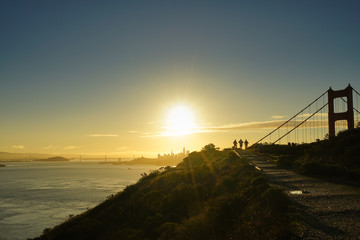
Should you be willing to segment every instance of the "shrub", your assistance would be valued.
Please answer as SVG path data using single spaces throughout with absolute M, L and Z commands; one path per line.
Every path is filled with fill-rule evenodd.
M 277 165 L 282 168 L 289 169 L 293 167 L 294 165 L 294 160 L 292 156 L 286 155 L 280 155 L 277 160 Z
M 182 225 L 172 222 L 167 222 L 160 226 L 160 235 L 159 240 L 181 240 L 186 239 L 186 236 L 184 231 Z

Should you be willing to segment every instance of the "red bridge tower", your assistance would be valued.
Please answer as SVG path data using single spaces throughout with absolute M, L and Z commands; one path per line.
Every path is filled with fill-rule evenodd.
M 339 120 L 346 120 L 348 129 L 353 129 L 354 127 L 354 120 L 353 101 L 353 97 L 352 93 L 353 89 L 349 83 L 348 87 L 342 90 L 335 91 L 330 88 L 332 87 L 329 88 L 328 93 L 328 115 L 329 133 L 329 137 L 331 137 L 335 136 L 335 122 Z M 343 98 L 341 97 L 345 97 L 348 99 L 346 100 L 347 106 L 347 111 L 343 112 L 337 113 L 334 112 L 334 99 L 339 98 Z

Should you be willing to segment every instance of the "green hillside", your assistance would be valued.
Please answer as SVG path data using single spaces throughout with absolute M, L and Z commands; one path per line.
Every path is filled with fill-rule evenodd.
M 64 223 L 51 229 L 44 230 L 44 234 L 37 239 L 128 239 L 254 239 L 290 239 L 294 236 L 292 232 L 288 214 L 289 201 L 287 197 L 281 190 L 271 187 L 258 171 L 245 160 L 229 150 L 217 151 L 212 143 L 199 152 L 193 152 L 175 168 L 168 167 L 142 175 L 141 179 L 136 184 L 129 186 L 123 191 L 115 196 L 111 196 L 103 203 L 81 215 L 73 217 Z

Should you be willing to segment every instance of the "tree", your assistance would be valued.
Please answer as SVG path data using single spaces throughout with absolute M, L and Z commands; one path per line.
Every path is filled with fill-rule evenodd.
M 215 145 L 212 143 L 205 145 L 202 149 L 202 151 L 212 151 L 216 150 Z
M 329 134 L 327 132 L 324 137 L 324 140 L 329 140 Z

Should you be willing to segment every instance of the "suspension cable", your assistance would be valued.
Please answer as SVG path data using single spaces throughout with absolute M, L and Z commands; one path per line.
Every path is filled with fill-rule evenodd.
M 360 113 L 354 106 L 353 109 L 354 110 L 358 113 L 360 114 Z M 347 104 L 347 102 L 344 98 L 343 100 L 343 97 L 340 97 L 343 101 L 344 102 Z
M 315 127 L 316 127 L 315 131 L 316 129 L 315 140 L 318 139 L 319 133 L 318 125 L 319 121 L 318 118 L 319 120 L 319 116 L 317 115 L 315 115 Z M 316 102 L 316 109 L 318 109 L 318 102 Z
M 265 136 L 253 144 L 256 144 L 260 142 L 267 137 L 279 129 L 290 121 L 296 117 L 303 111 L 306 109 L 315 102 L 328 92 L 329 91 L 326 91 L 317 98 L 312 102 L 304 108 L 299 112 L 292 117 L 288 120 L 275 129 Z
M 304 129 L 305 131 L 304 126 L 302 126 L 302 142 L 304 143 L 305 142 L 304 139 Z M 303 122 L 303 113 L 301 116 L 301 122 Z
M 309 142 L 313 141 L 311 140 L 312 136 L 312 120 L 309 120 L 309 126 L 310 124 L 309 131 Z M 308 110 L 309 113 L 308 113 L 310 117 L 311 113 L 311 108 L 310 106 Z
M 356 108 L 359 109 L 358 103 L 359 105 L 358 96 L 360 95 L 355 95 L 356 97 Z M 359 113 L 355 115 L 358 117 L 356 117 L 357 121 L 357 126 L 359 123 Z
M 358 92 L 353 88 L 352 87 L 353 91 L 355 91 L 360 97 L 360 93 Z
M 324 127 L 322 128 L 323 132 L 321 134 L 325 139 L 325 132 Z M 322 122 L 325 126 L 325 113 L 324 115 L 322 121 Z M 323 106 L 325 103 L 325 99 L 323 96 Z M 324 111 L 325 112 L 325 108 Z
M 290 133 L 304 123 L 318 112 L 322 110 L 325 106 L 329 104 L 327 102 L 326 105 L 323 106 L 315 112 L 312 114 L 302 122 L 299 124 L 294 128 L 285 134 L 280 138 L 273 143 L 274 144 Z

